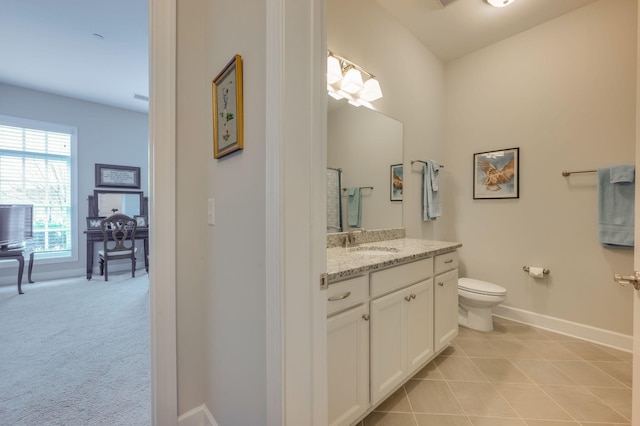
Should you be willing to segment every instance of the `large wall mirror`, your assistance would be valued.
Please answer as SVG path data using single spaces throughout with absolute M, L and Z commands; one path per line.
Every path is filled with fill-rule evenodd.
M 94 199 L 96 215 L 107 217 L 115 213 L 124 214 L 130 217 L 144 214 L 144 200 L 142 191 L 110 191 L 94 190 Z
M 368 229 L 402 228 L 402 201 L 391 201 L 391 166 L 403 162 L 403 124 L 379 112 L 363 107 L 354 107 L 343 101 L 335 101 L 329 98 L 327 143 L 328 147 L 327 160 L 328 174 L 333 169 L 340 169 L 340 190 L 336 190 L 334 179 L 328 179 L 327 198 L 328 203 L 341 201 L 341 206 L 327 205 L 328 217 L 327 232 L 337 232 L 349 230 L 347 215 L 347 189 L 351 187 L 361 187 L 361 227 Z M 330 211 L 340 210 L 342 221 L 330 216 Z M 334 196 L 336 192 L 340 193 L 340 198 Z

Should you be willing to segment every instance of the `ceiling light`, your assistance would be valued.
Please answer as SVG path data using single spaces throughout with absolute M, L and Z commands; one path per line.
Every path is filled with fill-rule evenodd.
M 374 101 L 383 97 L 379 83 L 376 79 L 372 77 L 367 80 L 364 84 L 363 88 L 359 94 L 360 98 L 370 102 Z
M 95 39 L 102 40 L 104 39 L 104 36 L 98 33 L 93 33 L 92 35 Z
M 342 74 L 342 70 L 340 62 L 336 57 L 332 56 L 328 56 L 327 61 L 327 82 L 330 84 L 334 84 L 341 80 L 343 76 Z
M 509 5 L 515 1 L 516 0 L 486 0 L 488 4 L 489 4 L 495 7 L 504 7 Z
M 360 91 L 364 86 L 362 78 L 362 75 L 359 70 L 352 66 L 348 70 L 345 74 L 343 79 L 341 83 L 341 89 L 350 94 L 354 94 Z
M 373 109 L 371 102 L 383 97 L 379 82 L 372 74 L 350 61 L 343 57 L 336 55 L 329 51 L 327 59 L 327 91 L 330 96 L 336 99 L 346 99 L 351 104 L 355 106 L 364 106 Z

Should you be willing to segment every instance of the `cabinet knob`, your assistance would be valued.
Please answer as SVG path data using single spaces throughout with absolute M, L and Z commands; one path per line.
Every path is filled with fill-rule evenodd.
M 370 314 L 363 314 L 362 317 L 365 321 L 369 321 L 370 316 L 368 315 Z
M 412 294 L 410 295 L 411 299 L 416 299 L 416 295 L 414 294 Z
M 407 297 L 406 295 L 404 299 L 408 302 L 410 302 L 412 298 L 411 295 L 408 295 Z
M 440 286 L 443 286 L 445 284 L 442 282 L 438 282 L 439 287 Z

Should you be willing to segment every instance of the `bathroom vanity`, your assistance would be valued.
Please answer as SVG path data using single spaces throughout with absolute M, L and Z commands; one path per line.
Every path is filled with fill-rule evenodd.
M 361 243 L 353 247 L 331 247 L 327 249 L 327 259 L 329 286 L 327 292 L 327 339 L 329 422 L 330 426 L 351 425 L 373 409 L 443 350 L 458 333 L 457 304 L 458 259 L 456 249 L 462 246 L 458 243 L 397 238 Z

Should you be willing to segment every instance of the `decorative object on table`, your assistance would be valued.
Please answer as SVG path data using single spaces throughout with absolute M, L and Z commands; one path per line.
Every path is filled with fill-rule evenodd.
M 140 167 L 123 166 L 117 165 L 100 164 L 96 163 L 95 166 L 95 187 L 111 187 L 140 188 Z
M 505 149 L 474 154 L 474 168 L 473 199 L 490 199 L 519 198 L 519 148 Z
M 135 215 L 134 218 L 137 224 L 137 227 L 147 227 L 148 225 L 146 216 L 139 215 Z
M 88 217 L 86 218 L 87 224 L 87 230 L 99 230 L 101 225 L 100 225 L 103 218 L 104 220 L 105 216 L 98 216 L 96 217 Z
M 403 164 L 390 165 L 390 201 L 403 201 Z
M 214 158 L 220 158 L 243 148 L 243 113 L 242 60 L 241 56 L 237 54 L 214 79 L 212 83 L 213 107 Z

